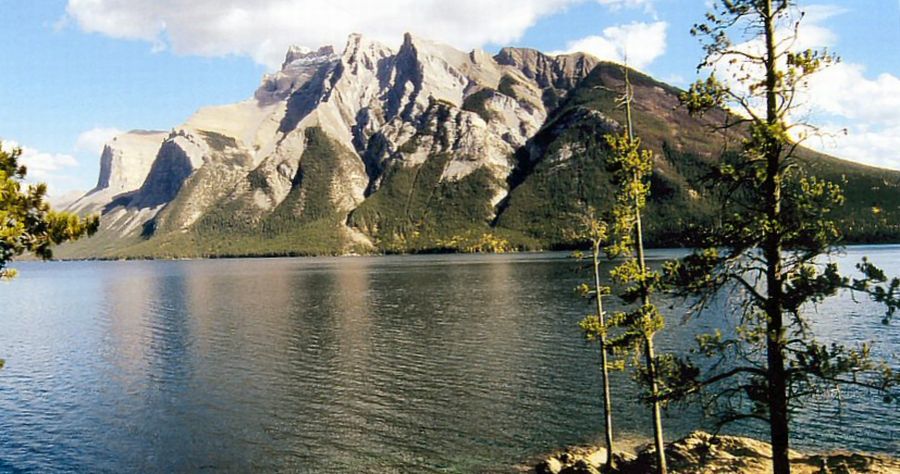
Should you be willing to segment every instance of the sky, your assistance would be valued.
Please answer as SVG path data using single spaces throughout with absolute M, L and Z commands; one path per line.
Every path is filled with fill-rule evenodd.
M 122 131 L 137 129 L 169 130 L 181 124 L 199 107 L 236 102 L 251 97 L 264 73 L 277 69 L 289 44 L 313 48 L 330 43 L 341 49 L 349 33 L 357 32 L 397 47 L 406 31 L 465 50 L 480 48 L 493 53 L 503 46 L 529 47 L 552 53 L 582 51 L 620 62 L 625 50 L 630 64 L 665 82 L 685 88 L 699 76 L 696 67 L 702 58 L 700 43 L 688 33 L 692 25 L 703 18 L 710 0 L 40 0 L 0 0 L 4 28 L 0 29 L 0 137 L 5 147 L 20 146 L 32 180 L 47 182 L 54 197 L 95 186 L 103 143 Z M 826 47 L 839 53 L 842 62 L 815 78 L 805 102 L 811 122 L 834 135 L 809 142 L 809 146 L 846 159 L 900 171 L 900 28 L 900 0 L 800 0 L 800 8 L 806 12 L 801 33 L 809 47 Z

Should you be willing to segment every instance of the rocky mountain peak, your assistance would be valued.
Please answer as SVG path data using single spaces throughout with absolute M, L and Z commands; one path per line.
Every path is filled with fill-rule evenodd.
M 352 73 L 357 74 L 360 67 L 373 72 L 377 73 L 379 69 L 384 68 L 384 61 L 389 58 L 393 57 L 396 53 L 393 49 L 381 43 L 369 39 L 360 34 L 355 33 L 350 35 L 347 42 L 341 57 L 341 63 L 347 68 L 352 69 Z
M 286 99 L 289 95 L 311 79 L 322 67 L 336 63 L 339 59 L 332 46 L 324 46 L 314 51 L 308 48 L 297 46 L 291 46 L 287 52 L 281 70 L 273 74 L 265 74 L 254 96 L 263 106 Z
M 161 146 L 144 182 L 137 191 L 130 205 L 136 208 L 152 208 L 170 202 L 176 196 L 184 181 L 203 165 L 210 152 L 210 144 L 195 132 L 185 129 L 180 129 L 171 132 Z
M 134 130 L 114 137 L 104 145 L 100 161 L 100 171 L 96 190 L 109 189 L 116 193 L 128 192 L 137 189 L 142 183 L 165 136 L 165 132 Z
M 300 67 L 311 64 L 318 64 L 324 61 L 332 60 L 337 56 L 332 45 L 325 45 L 314 51 L 306 49 L 295 49 L 292 47 L 286 54 L 286 58 L 284 63 L 282 69 L 291 69 Z
M 439 42 L 427 39 L 409 32 L 404 34 L 404 39 L 400 50 L 414 51 L 417 55 L 424 56 L 438 56 L 452 64 L 460 62 L 468 54 L 464 52 L 444 43 Z
M 398 76 L 408 80 L 411 88 L 407 96 L 418 104 L 417 111 L 422 112 L 431 98 L 443 101 L 462 107 L 466 97 L 484 88 L 496 88 L 501 80 L 502 72 L 497 63 L 485 53 L 481 51 L 464 52 L 448 45 L 430 41 L 408 33 L 404 37 L 404 41 L 397 55 Z
M 502 49 L 494 58 L 498 64 L 511 66 L 521 71 L 526 77 L 537 82 L 540 87 L 545 88 L 566 89 L 574 87 L 578 82 L 589 74 L 600 61 L 591 55 L 580 53 L 565 54 L 552 56 L 533 49 L 508 47 Z
M 282 69 L 286 68 L 291 62 L 300 57 L 309 54 L 312 50 L 306 47 L 297 45 L 291 45 L 286 53 L 285 58 L 282 64 Z

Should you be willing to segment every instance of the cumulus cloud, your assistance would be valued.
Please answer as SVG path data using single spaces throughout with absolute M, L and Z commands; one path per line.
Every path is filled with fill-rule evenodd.
M 155 49 L 170 48 L 177 53 L 207 56 L 246 55 L 273 69 L 279 65 L 288 46 L 294 44 L 309 47 L 331 44 L 342 46 L 350 32 L 358 32 L 389 44 L 399 44 L 402 34 L 408 31 L 464 49 L 474 48 L 490 43 L 503 44 L 515 41 L 541 17 L 554 13 L 580 0 L 408 0 L 386 0 L 375 2 L 368 0 L 69 0 L 66 8 L 68 20 L 82 29 L 116 38 L 150 41 Z M 600 0 L 602 4 L 631 4 L 637 0 Z
M 797 107 L 790 117 L 794 122 L 808 122 L 823 132 L 822 136 L 810 138 L 805 144 L 815 149 L 838 157 L 876 166 L 900 169 L 900 77 L 885 73 L 873 78 L 865 76 L 865 65 L 851 62 L 840 62 L 823 69 L 809 79 L 806 90 L 800 91 L 795 102 Z M 802 8 L 805 14 L 798 31 L 798 39 L 794 46 L 795 50 L 839 47 L 839 37 L 826 24 L 829 19 L 847 12 L 844 8 L 827 5 L 809 5 Z M 737 73 L 750 71 L 755 77 L 765 73 L 758 65 L 755 70 L 746 64 L 721 62 L 714 67 L 718 76 L 729 82 L 732 88 L 747 91 L 745 86 L 730 79 Z M 736 45 L 737 49 L 758 55 L 764 50 L 762 40 L 755 39 Z M 791 33 L 791 25 L 782 25 L 779 32 L 783 37 Z M 761 112 L 763 103 L 755 103 L 755 108 Z
M 841 63 L 830 67 L 811 79 L 808 94 L 804 97 L 812 120 L 826 123 L 822 128 L 833 135 L 826 138 L 811 141 L 810 146 L 839 157 L 877 166 L 900 169 L 900 77 L 885 73 L 869 79 L 862 64 Z
M 90 154 L 94 156 L 99 156 L 102 152 L 104 145 L 113 138 L 123 132 L 116 128 L 98 127 L 83 132 L 77 136 L 74 151 Z
M 52 191 L 58 189 L 70 189 L 75 179 L 67 174 L 69 168 L 79 167 L 79 163 L 74 156 L 68 154 L 52 153 L 43 152 L 26 146 L 20 146 L 16 141 L 3 141 L 2 146 L 5 152 L 20 147 L 22 151 L 19 163 L 27 167 L 27 180 L 32 183 L 43 182 L 48 184 L 48 189 Z
M 31 175 L 39 179 L 48 176 L 53 172 L 59 171 L 65 168 L 78 166 L 78 162 L 72 155 L 66 154 L 42 152 L 32 148 L 24 147 L 21 158 L 21 162 L 27 166 Z
M 895 124 L 900 126 L 900 78 L 891 74 L 884 73 L 872 79 L 865 77 L 865 67 L 859 64 L 849 63 L 839 63 L 824 70 L 810 79 L 810 96 L 806 100 L 810 101 L 818 112 L 853 120 L 868 124 Z
M 834 125 L 823 127 L 835 133 L 835 135 L 808 142 L 811 147 L 838 157 L 878 167 L 900 170 L 900 126 L 894 124 L 879 127 L 875 130 L 869 130 L 866 126 L 851 127 L 845 136 L 836 133 L 842 128 L 838 125 Z
M 653 0 L 594 0 L 600 4 L 608 7 L 615 11 L 624 8 L 643 8 L 647 13 L 654 13 Z
M 654 60 L 666 52 L 668 23 L 660 21 L 652 23 L 633 22 L 629 24 L 610 27 L 603 30 L 601 35 L 589 36 L 568 43 L 565 52 L 583 52 L 591 54 L 601 59 L 618 62 L 625 62 L 626 58 L 629 65 L 639 69 L 645 68 Z
M 811 139 L 807 144 L 818 150 L 838 157 L 876 166 L 900 170 L 900 77 L 885 72 L 875 77 L 867 75 L 865 65 L 851 62 L 841 62 L 825 69 L 810 79 L 808 89 L 801 97 L 801 113 L 827 133 L 823 138 Z M 810 24 L 804 31 L 812 32 L 803 47 L 833 47 L 837 42 L 837 35 L 818 23 L 844 10 L 824 9 L 806 15 Z

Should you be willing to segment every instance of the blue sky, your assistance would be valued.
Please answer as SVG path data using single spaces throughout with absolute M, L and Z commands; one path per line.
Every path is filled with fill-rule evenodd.
M 526 46 L 552 52 L 584 50 L 613 60 L 627 42 L 630 62 L 656 77 L 682 87 L 694 79 L 702 51 L 688 29 L 706 12 L 706 0 L 362 0 L 50 0 L 34 1 L 0 0 L 5 26 L 0 32 L 0 139 L 26 147 L 27 162 L 35 178 L 49 182 L 53 194 L 89 189 L 95 183 L 101 144 L 117 131 L 135 129 L 170 129 L 179 125 L 201 106 L 239 101 L 251 96 L 263 74 L 275 67 L 290 42 L 310 47 L 340 42 L 354 30 L 396 46 L 406 30 L 465 49 L 480 47 L 492 52 L 505 45 Z M 800 3 L 808 14 L 809 34 L 821 46 L 834 47 L 844 62 L 815 86 L 812 100 L 818 124 L 834 130 L 848 127 L 850 134 L 813 146 L 848 159 L 900 169 L 900 16 L 900 0 L 823 0 Z

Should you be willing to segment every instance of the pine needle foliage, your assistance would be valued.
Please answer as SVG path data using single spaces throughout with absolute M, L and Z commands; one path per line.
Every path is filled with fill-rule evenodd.
M 45 184 L 23 186 L 28 170 L 19 162 L 23 151 L 19 147 L 8 151 L 3 149 L 0 142 L 0 279 L 10 279 L 16 276 L 16 271 L 7 266 L 13 259 L 26 253 L 30 253 L 42 259 L 49 259 L 53 257 L 52 246 L 93 234 L 99 226 L 99 217 L 93 217 L 82 219 L 70 213 L 53 211 L 45 200 L 47 189 Z

